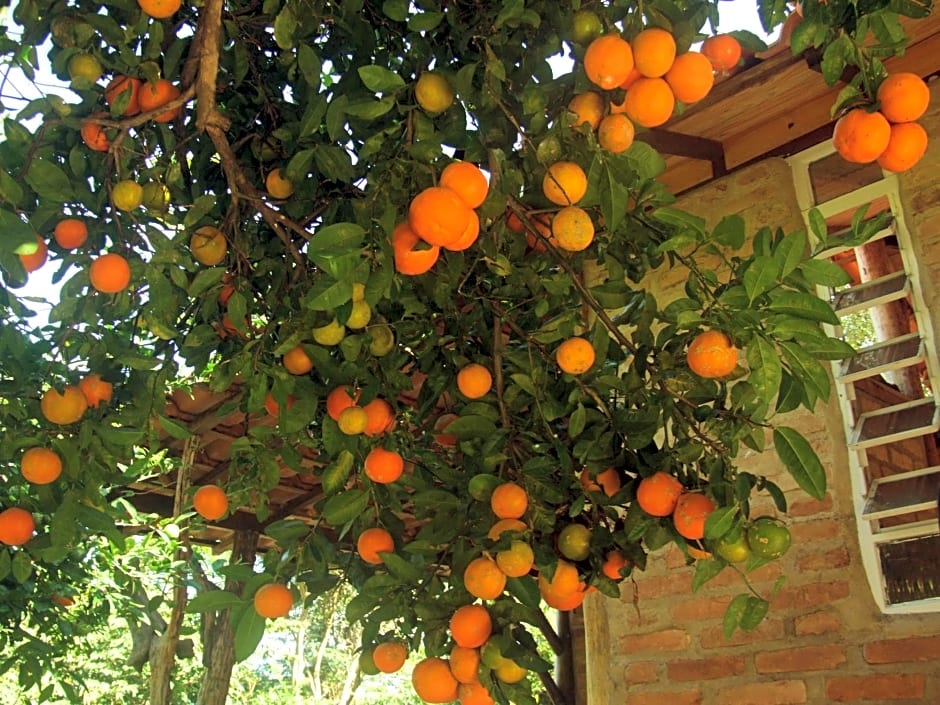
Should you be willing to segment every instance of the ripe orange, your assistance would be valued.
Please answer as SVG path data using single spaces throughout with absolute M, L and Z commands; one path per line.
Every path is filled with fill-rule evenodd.
M 48 254 L 48 247 L 44 239 L 36 235 L 37 247 L 33 253 L 25 255 L 20 253 L 19 257 L 24 269 L 27 273 L 35 271 L 44 265 L 47 260 Z
M 0 512 L 0 543 L 10 546 L 20 546 L 29 541 L 35 530 L 35 521 L 31 513 L 19 507 L 11 507 Z
M 651 27 L 641 31 L 632 41 L 632 45 L 635 67 L 644 77 L 655 78 L 663 76 L 669 71 L 676 57 L 676 43 L 674 37 L 667 31 L 661 28 Z
M 105 131 L 105 126 L 90 122 L 85 122 L 82 126 L 80 132 L 83 142 L 93 151 L 105 152 L 109 150 L 111 143 Z M 97 113 L 90 116 L 90 118 L 110 118 L 107 114 L 101 113 Z
M 357 541 L 357 553 L 363 561 L 372 565 L 378 565 L 385 562 L 380 553 L 394 552 L 394 541 L 392 536 L 386 529 L 379 527 L 373 527 L 363 531 L 360 535 Z
M 478 682 L 479 678 L 480 653 L 479 649 L 455 645 L 450 653 L 449 666 L 451 671 L 458 683 L 465 684 L 474 683 Z
M 618 87 L 627 77 L 634 66 L 633 50 L 628 42 L 617 34 L 608 34 L 596 38 L 588 45 L 584 58 L 584 69 L 589 80 L 596 85 L 605 90 L 611 90 Z
M 449 623 L 451 634 L 457 645 L 468 648 L 476 648 L 482 646 L 487 640 L 492 632 L 493 625 L 491 617 L 485 606 L 478 604 L 472 604 L 459 607 L 452 616 Z
M 887 147 L 878 158 L 878 163 L 883 169 L 896 173 L 906 171 L 915 165 L 925 154 L 928 143 L 928 137 L 926 131 L 918 122 L 903 122 L 891 125 L 891 133 Z
M 494 515 L 501 519 L 518 519 L 523 516 L 528 506 L 528 497 L 525 489 L 513 482 L 506 482 L 496 487 L 491 494 L 490 503 Z
M 373 662 L 378 670 L 384 673 L 394 673 L 400 670 L 407 659 L 408 651 L 404 643 L 397 641 L 391 641 L 378 644 L 373 650 L 372 655 Z
M 265 184 L 267 191 L 272 198 L 283 199 L 289 198 L 294 192 L 295 187 L 293 183 L 287 176 L 283 168 L 277 168 L 270 171 L 266 177 Z
M 587 178 L 585 172 L 578 164 L 568 161 L 560 161 L 553 164 L 547 171 L 543 179 L 542 185 L 543 193 L 548 200 L 558 205 L 565 206 L 577 203 L 585 194 L 587 190 Z
M 652 475 L 641 480 L 636 490 L 636 500 L 640 508 L 650 515 L 659 517 L 668 516 L 673 513 L 679 498 L 684 489 L 681 483 L 675 476 L 663 471 L 659 471 Z
M 708 330 L 698 335 L 689 346 L 687 354 L 687 361 L 691 370 L 702 378 L 718 378 L 726 376 L 735 369 L 738 359 L 738 351 L 727 334 L 717 330 Z
M 413 230 L 407 221 L 399 224 L 394 228 L 392 236 L 392 244 L 395 268 L 398 273 L 411 276 L 426 273 L 436 262 L 439 257 L 440 247 L 427 245 Z
M 400 478 L 404 469 L 404 460 L 398 452 L 376 447 L 366 456 L 364 463 L 365 474 L 374 482 L 384 484 L 394 482 Z
M 479 167 L 469 162 L 458 161 L 450 164 L 442 171 L 438 186 L 449 189 L 458 195 L 465 205 L 471 208 L 476 208 L 482 205 L 486 198 L 489 186 L 486 176 Z
M 74 218 L 65 218 L 56 224 L 53 235 L 57 244 L 64 249 L 71 250 L 82 246 L 88 238 L 88 230 L 84 221 Z
M 844 160 L 854 163 L 869 163 L 875 161 L 887 148 L 891 134 L 890 125 L 885 117 L 879 111 L 869 112 L 862 108 L 856 108 L 849 111 L 836 122 L 833 134 L 833 144 Z
M 460 392 L 469 399 L 477 399 L 486 395 L 492 387 L 493 381 L 492 373 L 486 367 L 477 363 L 470 363 L 459 370 L 457 377 L 457 385 Z
M 714 85 L 714 75 L 712 66 L 708 58 L 698 52 L 690 51 L 676 57 L 671 68 L 665 75 L 665 79 L 671 88 L 676 100 L 686 103 L 694 103 L 706 97 Z
M 313 369 L 314 363 L 307 354 L 302 345 L 297 345 L 283 355 L 282 363 L 289 373 L 296 375 L 306 375 Z
M 635 66 L 634 67 L 627 76 L 621 83 L 618 87 L 626 91 L 637 80 L 643 76 Z
M 214 484 L 201 486 L 195 493 L 193 497 L 193 504 L 194 508 L 198 514 L 208 521 L 214 521 L 220 519 L 228 512 L 229 504 L 227 496 L 223 489 Z
M 470 218 L 467 228 L 455 242 L 445 246 L 445 249 L 452 251 L 463 251 L 470 247 L 478 238 L 480 230 L 480 222 L 479 217 L 475 211 L 471 211 Z
M 258 615 L 265 618 L 277 618 L 285 616 L 289 613 L 294 601 L 292 592 L 285 585 L 277 583 L 269 583 L 258 589 L 253 598 L 254 607 Z
M 598 473 L 593 479 L 588 468 L 584 468 L 580 475 L 580 480 L 582 485 L 586 490 L 598 492 L 603 492 L 606 496 L 611 497 L 617 493 L 621 487 L 621 478 L 615 467 L 609 467 Z
M 463 578 L 465 587 L 470 594 L 477 598 L 485 600 L 495 599 L 502 594 L 506 584 L 506 576 L 499 568 L 493 559 L 486 556 L 481 556 L 471 561 L 465 570 Z
M 552 232 L 556 246 L 571 252 L 583 251 L 593 242 L 595 233 L 594 224 L 589 214 L 583 209 L 577 206 L 568 206 L 558 211 L 552 220 Z
M 345 409 L 358 403 L 361 393 L 359 390 L 354 391 L 349 385 L 342 385 L 335 388 L 328 393 L 326 400 L 326 407 L 329 417 L 337 421 L 341 412 Z
M 560 558 L 550 580 L 544 571 L 539 573 L 539 586 L 543 596 L 548 593 L 561 597 L 566 597 L 578 591 L 581 583 L 577 568 L 574 564 Z
M 154 82 L 146 82 L 141 85 L 138 94 L 138 99 L 140 111 L 146 113 L 160 108 L 179 97 L 181 93 L 179 88 L 166 79 L 161 78 Z M 181 105 L 156 114 L 153 118 L 154 122 L 163 123 L 172 121 L 181 111 Z M 138 0 L 140 2 L 144 1 L 157 3 L 161 3 L 168 0 Z M 175 2 L 176 0 L 169 0 Z
M 265 397 L 264 406 L 268 414 L 276 418 L 280 416 L 280 406 L 274 397 L 272 393 L 268 392 Z M 289 409 L 296 403 L 296 398 L 292 395 L 288 395 L 286 401 L 286 408 Z
M 110 402 L 113 395 L 113 384 L 103 380 L 99 374 L 93 373 L 84 377 L 79 383 L 79 388 L 85 397 L 89 407 L 94 408 L 98 408 L 101 402 Z
M 736 38 L 729 34 L 711 36 L 702 43 L 701 52 L 709 59 L 715 71 L 727 71 L 737 66 L 742 56 L 742 47 Z
M 638 125 L 649 128 L 657 127 L 667 122 L 672 115 L 675 107 L 675 98 L 668 83 L 663 78 L 656 78 L 642 77 L 635 82 L 626 93 L 623 105 L 623 110 L 632 121 Z
M 928 86 L 921 77 L 916 74 L 908 72 L 900 72 L 890 75 L 882 81 L 877 90 L 877 98 L 880 104 L 880 111 L 889 122 L 896 123 L 911 122 L 917 120 L 925 113 L 930 101 L 930 92 Z
M 449 245 L 457 242 L 465 231 L 470 221 L 471 209 L 456 193 L 448 188 L 438 187 L 430 187 L 425 189 L 412 199 L 409 208 L 409 223 L 413 232 L 430 245 L 439 246 Z
M 697 492 L 691 492 L 680 495 L 673 514 L 673 522 L 679 534 L 688 539 L 693 540 L 702 539 L 704 535 L 704 528 L 705 522 L 710 513 L 716 508 L 715 502 L 705 495 Z
M 449 703 L 457 699 L 458 683 L 451 672 L 448 662 L 444 659 L 437 657 L 427 657 L 414 666 L 412 674 L 412 683 L 415 691 L 419 697 L 426 702 L 434 704 Z
M 460 705 L 495 705 L 496 702 L 485 686 L 479 680 L 471 683 L 460 683 L 458 687 L 458 698 Z
M 21 472 L 24 478 L 32 484 L 43 485 L 52 483 L 62 474 L 62 461 L 58 453 L 48 448 L 34 447 L 25 451 L 21 460 Z
M 588 91 L 576 95 L 571 99 L 567 107 L 568 111 L 573 114 L 570 120 L 570 124 L 577 128 L 584 124 L 588 124 L 592 131 L 597 130 L 605 111 L 604 101 L 599 93 L 592 91 Z
M 61 393 L 54 388 L 48 389 L 43 395 L 41 402 L 41 410 L 44 418 L 53 423 L 61 425 L 68 425 L 76 422 L 81 419 L 87 409 L 87 401 L 78 386 L 66 385 Z
M 628 567 L 628 561 L 619 550 L 611 550 L 606 555 L 605 561 L 602 566 L 602 571 L 605 576 L 614 581 L 619 581 L 623 579 L 622 571 Z
M 491 526 L 488 532 L 488 538 L 493 541 L 498 541 L 503 533 L 507 531 L 518 532 L 523 532 L 527 530 L 527 525 L 518 519 L 511 519 L 500 519 Z
M 358 435 L 364 433 L 368 425 L 369 420 L 364 408 L 354 405 L 343 410 L 339 415 L 337 422 L 340 431 L 347 435 Z
M 93 288 L 102 293 L 110 294 L 119 293 L 128 287 L 131 279 L 131 271 L 127 260 L 122 256 L 116 253 L 107 253 L 94 259 L 89 268 L 89 279 Z
M 134 115 L 140 112 L 139 95 L 140 87 L 142 83 L 140 79 L 123 75 L 118 75 L 111 80 L 105 89 L 105 99 L 107 104 L 111 106 L 116 102 L 119 97 L 126 93 L 128 96 L 128 101 L 124 110 L 119 114 L 123 116 L 129 116 Z
M 593 365 L 595 361 L 595 352 L 590 342 L 583 338 L 575 336 L 567 339 L 560 344 L 555 353 L 556 363 L 563 372 L 574 375 L 579 375 L 588 371 Z
M 362 408 L 365 413 L 367 418 L 367 422 L 363 432 L 367 437 L 375 437 L 383 434 L 393 429 L 395 425 L 395 418 L 394 411 L 390 404 L 385 400 L 377 397 L 366 404 Z
M 598 128 L 598 141 L 601 147 L 609 152 L 618 154 L 626 151 L 633 144 L 635 137 L 635 129 L 633 123 L 626 115 L 615 113 L 606 116 L 602 119 Z

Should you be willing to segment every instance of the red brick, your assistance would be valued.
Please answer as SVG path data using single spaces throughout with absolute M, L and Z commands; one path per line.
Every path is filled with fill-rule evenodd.
M 691 583 L 692 573 L 690 569 L 684 575 L 682 571 L 670 571 L 663 575 L 655 576 L 644 575 L 636 577 L 636 590 L 641 601 L 682 594 L 687 594 L 691 592 Z
M 839 547 L 830 551 L 809 553 L 798 557 L 797 564 L 801 571 L 835 569 L 842 568 L 850 564 L 850 560 L 849 553 L 845 547 Z
M 677 691 L 669 691 L 647 692 L 643 693 L 629 692 L 624 705 L 661 705 L 664 703 L 669 703 L 669 705 L 701 705 L 702 701 L 702 696 L 701 691 L 697 690 Z
M 668 629 L 644 634 L 632 634 L 621 638 L 621 653 L 629 654 L 647 651 L 679 651 L 688 647 L 691 639 L 686 631 L 679 629 Z
M 865 661 L 870 664 L 881 664 L 905 662 L 926 661 L 940 660 L 940 637 L 932 637 L 922 636 L 878 641 L 864 645 L 863 652 Z
M 799 517 L 815 515 L 830 511 L 833 506 L 832 496 L 827 493 L 823 500 L 807 499 L 794 502 L 789 506 L 788 511 L 789 516 L 794 517 Z
M 772 561 L 747 574 L 748 581 L 753 585 L 775 581 L 782 575 L 782 569 L 780 561 Z M 737 571 L 730 569 L 726 569 L 717 576 L 707 583 L 705 589 L 711 586 L 721 586 L 732 585 L 744 587 L 744 583 L 741 576 Z
M 737 646 L 746 644 L 759 643 L 765 647 L 772 641 L 783 639 L 785 635 L 784 621 L 767 617 L 756 629 L 750 631 L 736 630 L 730 638 L 726 638 L 722 626 L 716 626 L 703 631 L 701 637 L 702 646 L 707 649 Z
M 727 657 L 719 657 L 674 661 L 667 663 L 667 675 L 670 680 L 677 681 L 692 681 L 707 680 L 726 677 L 743 673 L 745 668 L 745 662 L 743 656 L 731 656 Z
M 797 636 L 818 635 L 838 631 L 842 627 L 841 619 L 837 614 L 830 612 L 820 611 L 806 615 L 797 616 L 794 621 L 794 631 Z
M 659 678 L 656 672 L 657 663 L 652 661 L 639 661 L 629 663 L 624 670 L 624 679 L 627 684 L 637 684 L 657 682 Z
M 827 679 L 826 688 L 828 697 L 832 700 L 838 702 L 873 701 L 896 700 L 924 698 L 926 686 L 925 674 L 883 674 L 881 675 L 833 677 Z
M 693 597 L 679 601 L 672 610 L 672 617 L 675 622 L 684 622 L 722 618 L 732 598 L 728 596 L 706 596 L 702 597 Z
M 822 541 L 836 538 L 840 535 L 842 528 L 842 522 L 836 519 L 821 519 L 803 522 L 793 523 L 789 527 L 795 545 L 804 544 L 815 541 Z
M 777 681 L 750 683 L 741 686 L 723 687 L 719 695 L 719 705 L 798 705 L 807 702 L 807 693 L 805 681 L 800 680 Z
M 840 645 L 826 645 L 801 647 L 760 653 L 755 655 L 755 666 L 758 673 L 779 673 L 799 671 L 830 670 L 841 664 L 846 662 L 845 647 Z
M 771 603 L 771 609 L 806 608 L 814 607 L 847 597 L 850 593 L 849 583 L 845 581 L 834 581 L 826 583 L 813 583 L 805 585 L 785 587 Z

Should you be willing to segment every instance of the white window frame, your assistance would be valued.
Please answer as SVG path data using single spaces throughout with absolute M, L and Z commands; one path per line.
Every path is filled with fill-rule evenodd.
M 831 139 L 788 158 L 798 203 L 805 224 L 810 233 L 809 211 L 815 208 L 826 219 L 882 198 L 886 199 L 894 218 L 890 231 L 897 237 L 903 266 L 909 282 L 909 293 L 922 344 L 927 371 L 934 384 L 935 403 L 940 405 L 940 363 L 937 356 L 937 338 L 932 327 L 920 279 L 920 274 L 913 252 L 913 239 L 907 226 L 900 196 L 898 176 L 884 171 L 880 180 L 823 202 L 816 203 L 810 172 L 810 165 L 835 153 Z M 906 614 L 940 612 L 940 597 L 888 605 L 885 593 L 885 582 L 878 548 L 879 544 L 937 534 L 937 521 L 919 522 L 874 531 L 876 521 L 863 516 L 869 489 L 865 475 L 867 460 L 865 447 L 853 448 L 850 441 L 855 422 L 852 405 L 854 394 L 854 380 L 838 381 L 841 361 L 833 361 L 832 373 L 842 415 L 849 462 L 852 498 L 862 562 L 872 595 L 880 610 L 886 614 Z M 937 468 L 926 468 L 904 474 L 910 476 L 936 471 Z M 827 287 L 819 287 L 820 296 L 828 299 L 831 292 Z M 830 335 L 841 336 L 841 332 L 837 327 L 827 326 Z M 836 250 L 820 255 L 826 257 L 834 255 Z M 877 487 L 877 479 L 871 485 Z

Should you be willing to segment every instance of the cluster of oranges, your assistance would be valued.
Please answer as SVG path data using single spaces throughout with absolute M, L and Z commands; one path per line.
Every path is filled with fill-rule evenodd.
M 452 251 L 464 251 L 477 241 L 480 230 L 480 221 L 475 209 L 482 205 L 488 193 L 489 184 L 485 174 L 475 164 L 460 161 L 449 164 L 442 172 L 438 185 L 426 188 L 414 197 L 409 206 L 408 219 L 395 227 L 392 234 L 392 244 L 395 268 L 400 274 L 416 275 L 426 273 L 437 261 L 441 248 Z
M 112 294 L 119 293 L 129 286 L 131 279 L 131 269 L 126 257 L 114 252 L 107 253 L 91 258 L 88 270 L 89 281 L 93 288 L 101 293 Z M 87 225 L 83 220 L 76 218 L 64 218 L 56 224 L 53 234 L 54 240 L 62 250 L 69 251 L 80 248 L 85 244 L 89 234 Z M 37 245 L 33 253 L 19 255 L 24 270 L 28 273 L 38 270 L 48 261 L 49 249 L 47 242 L 42 236 L 36 235 Z
M 160 78 L 152 82 L 125 75 L 118 75 L 113 78 L 105 89 L 104 95 L 107 105 L 119 116 L 128 117 L 144 113 L 153 113 L 152 119 L 160 124 L 173 121 L 181 111 L 181 105 L 161 110 L 165 106 L 178 99 L 181 94 L 180 88 L 168 80 Z M 112 142 L 102 121 L 110 119 L 111 115 L 107 113 L 96 113 L 81 127 L 81 136 L 85 144 L 94 151 L 106 152 L 110 149 Z
M 624 115 L 636 126 L 651 128 L 661 126 L 672 117 L 677 103 L 692 104 L 706 97 L 714 85 L 714 72 L 733 68 L 740 59 L 741 50 L 737 40 L 728 35 L 711 38 L 704 43 L 702 52 L 690 51 L 677 54 L 677 44 L 672 34 L 662 28 L 651 27 L 641 30 L 630 42 L 618 34 L 607 34 L 594 39 L 588 46 L 582 63 L 588 79 L 604 91 L 623 90 L 626 94 L 621 102 L 611 101 L 607 109 L 600 94 L 588 93 L 577 95 L 568 108 L 575 113 L 575 125 L 587 124 L 597 131 L 601 146 L 613 152 L 621 152 L 628 148 L 633 139 L 633 128 L 617 115 Z
M 699 492 L 686 492 L 681 482 L 673 475 L 661 471 L 641 480 L 636 490 L 636 500 L 641 509 L 651 516 L 660 517 L 671 517 L 677 532 L 689 541 L 699 541 L 705 537 L 705 522 L 716 506 L 715 502 L 706 495 Z
M 877 90 L 877 110 L 874 104 L 851 109 L 836 122 L 833 134 L 833 144 L 842 158 L 852 163 L 871 163 L 876 161 L 885 170 L 897 173 L 910 169 L 922 158 L 927 149 L 928 139 L 926 131 L 917 121 L 926 111 L 930 98 L 929 89 L 923 79 L 913 73 L 902 72 L 888 75 L 880 84 Z
M 98 408 L 100 404 L 110 402 L 113 395 L 113 385 L 96 373 L 91 373 L 82 378 L 78 385 L 67 385 L 60 391 L 51 387 L 41 396 L 40 407 L 44 418 L 49 422 L 58 426 L 65 426 L 79 422 L 89 407 Z M 43 446 L 34 446 L 24 451 L 20 464 L 21 473 L 25 480 L 34 485 L 47 485 L 56 481 L 62 474 L 63 462 L 61 455 L 54 449 Z M 35 519 L 28 510 L 14 506 L 0 512 L 0 544 L 11 546 L 22 546 L 31 539 L 36 529 Z

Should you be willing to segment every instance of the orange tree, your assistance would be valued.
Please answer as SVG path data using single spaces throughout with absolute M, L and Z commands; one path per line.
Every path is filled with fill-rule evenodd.
M 231 614 L 237 658 L 251 653 L 264 629 L 263 617 L 289 608 L 285 590 L 258 590 L 274 581 L 311 597 L 340 576 L 359 590 L 347 616 L 364 624 L 364 664 L 377 644 L 396 641 L 438 660 L 455 646 L 450 621 L 459 607 L 481 600 L 492 622 L 483 642 L 463 653 L 452 685 L 435 659 L 416 669 L 416 689 L 431 699 L 531 701 L 531 669 L 549 680 L 528 628 L 548 629 L 540 605 L 573 610 L 591 589 L 616 596 L 617 582 L 668 543 L 698 557 L 697 586 L 733 562 L 750 570 L 782 554 L 789 541 L 785 526 L 749 516 L 751 496 L 767 492 L 784 514 L 786 498 L 770 480 L 735 469 L 740 446 L 763 450 L 773 423 L 774 450 L 802 488 L 816 498 L 825 492 L 825 472 L 808 443 L 780 414 L 829 398 L 826 361 L 852 352 L 820 328 L 837 320 L 813 286 L 845 283 L 842 270 L 811 258 L 807 233 L 750 229 L 734 216 L 715 226 L 676 208 L 656 178 L 665 162 L 633 134 L 669 119 L 677 96 L 690 102 L 706 94 L 714 79 L 702 57 L 680 57 L 718 25 L 718 2 L 505 2 L 164 2 L 20 0 L 12 14 L 22 33 L 0 36 L 6 66 L 4 139 L 0 146 L 0 372 L 0 511 L 0 578 L 5 652 L 30 661 L 26 683 L 52 658 L 41 642 L 64 617 L 45 611 L 62 573 L 82 583 L 81 556 L 100 540 L 121 544 L 121 489 L 142 475 L 161 471 L 159 433 L 188 434 L 163 414 L 168 386 L 184 376 L 205 379 L 214 391 L 232 389 L 239 410 L 280 419 L 240 440 L 219 492 L 194 507 L 212 522 L 235 506 L 248 506 L 263 523 L 281 465 L 319 477 L 318 525 L 286 521 L 266 526 L 281 549 L 237 573 L 245 588 L 200 593 L 189 608 Z M 897 14 L 925 15 L 925 4 L 807 2 L 793 44 L 821 50 L 825 79 L 835 82 L 850 64 L 862 69 L 838 107 L 875 106 L 884 71 L 879 59 L 904 47 Z M 36 324 L 22 288 L 39 267 L 52 269 L 60 293 L 46 323 Z M 10 81 L 35 81 L 40 67 L 71 83 L 69 96 L 43 95 L 22 105 L 9 101 Z M 728 607 L 727 627 L 754 628 L 768 607 L 768 596 L 745 593 Z M 677 267 L 689 272 L 683 299 L 658 302 L 645 284 L 660 270 Z M 21 471 L 24 453 L 33 447 L 54 450 L 62 465 Z M 785 20 L 787 6 L 780 1 L 757 4 L 767 29 Z M 737 63 L 736 42 L 724 39 L 711 61 Z M 316 452 L 316 470 L 302 465 L 300 447 Z M 190 511 L 193 492 L 185 492 L 176 509 Z M 224 702 L 223 686 L 199 701 Z M 858 219 L 859 239 L 876 228 Z

